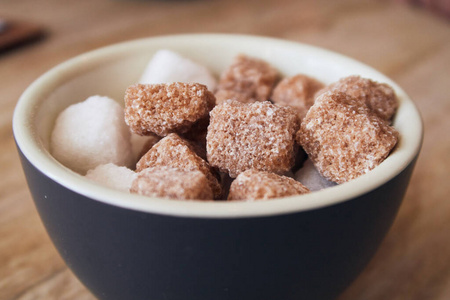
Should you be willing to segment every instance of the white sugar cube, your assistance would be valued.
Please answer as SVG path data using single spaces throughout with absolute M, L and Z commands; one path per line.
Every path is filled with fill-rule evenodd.
M 311 160 L 307 159 L 304 163 L 301 169 L 298 170 L 295 174 L 295 179 L 300 182 L 307 187 L 312 191 L 317 191 L 329 187 L 335 186 L 335 183 L 324 178 L 315 167 Z
M 134 160 L 137 162 L 139 159 L 145 144 L 146 144 L 149 138 L 150 137 L 144 136 L 143 136 L 133 133 L 131 133 L 131 143 Z
M 209 90 L 214 92 L 217 85 L 217 81 L 210 71 L 206 67 L 186 58 L 185 58 L 174 52 L 169 50 L 159 50 L 153 57 L 147 66 L 140 80 L 140 83 L 147 84 L 181 82 L 188 83 L 198 83 L 206 85 Z
M 129 192 L 131 185 L 137 174 L 133 171 L 125 167 L 118 166 L 109 162 L 108 164 L 100 165 L 94 169 L 87 171 L 86 178 L 87 178 L 96 182 L 104 185 L 108 187 L 127 192 Z
M 131 167 L 134 159 L 132 154 L 130 140 L 130 132 L 124 120 L 124 112 L 122 107 L 116 102 L 108 97 L 96 96 L 91 96 L 83 102 L 72 105 L 61 112 L 56 121 L 51 137 L 51 151 L 54 157 L 60 162 L 78 173 L 83 174 L 99 165 L 109 163 L 113 163 L 120 166 L 127 166 Z

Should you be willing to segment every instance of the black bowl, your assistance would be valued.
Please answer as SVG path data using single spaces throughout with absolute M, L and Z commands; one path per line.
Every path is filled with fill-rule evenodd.
M 407 95 L 392 81 L 373 69 L 353 60 L 325 50 L 301 44 L 259 37 L 228 35 L 180 35 L 145 39 L 119 44 L 84 54 L 54 68 L 33 83 L 23 94 L 16 107 L 13 124 L 14 134 L 30 190 L 41 218 L 54 244 L 69 267 L 94 295 L 101 299 L 201 300 L 222 299 L 244 300 L 257 299 L 331 299 L 337 296 L 361 271 L 373 255 L 394 220 L 406 190 L 422 142 L 422 123 L 417 110 Z M 391 155 L 377 168 L 353 181 L 311 194 L 257 202 L 210 202 L 169 200 L 128 194 L 95 184 L 58 163 L 49 152 L 49 137 L 56 116 L 63 108 L 98 93 L 120 100 L 127 86 L 137 81 L 148 60 L 158 49 L 170 49 L 203 63 L 218 73 L 240 52 L 267 60 L 286 75 L 306 73 L 328 83 L 353 73 L 391 84 L 399 97 L 400 105 L 394 124 L 401 136 L 399 143 Z

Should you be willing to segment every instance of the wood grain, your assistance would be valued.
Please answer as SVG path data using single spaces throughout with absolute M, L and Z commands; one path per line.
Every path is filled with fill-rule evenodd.
M 113 43 L 136 38 L 167 34 L 203 32 L 219 32 L 253 34 L 276 37 L 318 45 L 353 57 L 367 63 L 385 73 L 399 83 L 413 99 L 421 111 L 426 128 L 423 149 L 403 204 L 393 226 L 376 255 L 365 270 L 338 300 L 426 299 L 441 300 L 450 299 L 450 205 L 449 197 L 450 189 L 450 134 L 450 97 L 450 22 L 439 15 L 416 7 L 387 1 L 369 1 L 347 0 L 340 1 L 254 0 L 129 1 L 121 0 L 64 1 L 52 0 L 0 1 L 0 10 L 5 17 L 31 22 L 45 28 L 49 34 L 45 39 L 1 54 L 0 59 L 0 203 L 0 299 L 94 299 L 64 264 L 51 243 L 39 219 L 26 186 L 15 147 L 11 127 L 13 109 L 21 93 L 38 76 L 57 64 L 80 53 Z

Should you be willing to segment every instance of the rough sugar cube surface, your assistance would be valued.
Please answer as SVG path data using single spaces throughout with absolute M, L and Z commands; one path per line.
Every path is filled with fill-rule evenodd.
M 230 90 L 240 93 L 247 94 L 246 98 L 253 99 L 260 101 L 264 101 L 268 100 L 272 92 L 274 86 L 280 78 L 279 72 L 269 64 L 262 60 L 244 55 L 238 55 L 233 61 L 231 65 L 222 73 L 219 81 L 218 90 Z
M 232 100 L 215 107 L 210 114 L 211 119 L 207 135 L 207 156 L 209 163 L 234 178 L 240 173 L 250 169 L 279 173 L 283 173 L 290 170 L 293 166 L 297 149 L 295 142 L 295 134 L 299 127 L 298 117 L 291 107 L 281 107 L 274 105 L 267 101 L 245 104 Z
M 359 100 L 342 92 L 328 92 L 319 96 L 301 123 L 301 127 L 296 136 L 298 142 L 306 152 L 318 170 L 326 179 L 338 183 L 343 183 L 363 175 L 377 166 L 388 156 L 398 141 L 398 132 L 375 114 L 364 104 Z
M 192 125 L 197 121 L 206 117 L 214 105 L 215 101 L 214 95 L 203 85 L 195 83 L 191 84 L 178 82 L 167 84 L 151 84 L 147 85 L 139 84 L 133 85 L 128 88 L 125 93 L 125 120 L 135 134 L 144 135 L 156 134 L 160 136 L 165 136 L 170 133 L 183 133 L 189 130 Z
M 235 200 L 245 200 L 249 201 L 256 200 L 277 198 L 295 195 L 299 195 L 309 193 L 309 189 L 301 183 L 289 177 L 263 171 L 259 171 L 252 169 L 239 174 L 236 179 L 232 182 L 228 196 L 228 200 L 232 201 Z
M 300 119 L 303 119 L 309 109 L 314 103 L 314 97 L 317 92 L 325 86 L 322 83 L 311 77 L 302 74 L 298 74 L 294 76 L 285 78 L 278 83 L 275 88 L 271 97 L 271 100 L 276 104 L 284 106 L 289 106 L 293 108 L 298 112 Z
M 219 197 L 222 193 L 222 189 L 218 179 L 215 175 L 213 170 L 208 163 L 199 156 L 197 154 L 194 147 L 188 142 L 175 134 L 170 134 L 162 139 L 151 148 L 139 161 L 136 169 L 138 172 L 149 167 L 158 167 L 162 166 L 175 168 L 181 170 L 197 170 L 203 173 L 206 177 L 208 181 L 208 184 L 213 192 L 215 197 Z
M 206 85 L 209 91 L 215 91 L 217 85 L 217 81 L 212 73 L 204 66 L 200 64 L 182 56 L 174 51 L 162 49 L 156 52 L 143 73 L 139 82 L 143 84 L 170 83 L 176 82 L 193 83 L 198 83 Z
M 116 102 L 108 97 L 96 96 L 92 96 L 82 102 L 70 106 L 60 113 L 56 120 L 54 128 L 51 137 L 51 152 L 56 159 L 66 166 L 79 173 L 84 175 L 88 170 L 92 169 L 101 164 L 112 163 L 121 166 L 131 166 L 134 160 L 131 149 L 130 138 L 130 132 L 124 121 L 124 112 L 122 107 Z
M 213 200 L 213 194 L 208 184 L 208 180 L 204 174 L 197 170 L 180 170 L 175 168 L 165 167 L 150 167 L 152 168 L 147 168 L 138 173 L 137 177 L 132 183 L 130 192 L 152 197 L 162 197 L 174 199 L 191 200 Z
M 377 115 L 381 118 L 389 122 L 393 117 L 398 107 L 398 100 L 394 91 L 390 86 L 384 83 L 379 83 L 367 78 L 363 78 L 359 76 L 354 75 L 343 78 L 336 82 L 324 88 L 323 90 L 317 93 L 320 94 L 329 91 L 346 93 L 364 103 Z

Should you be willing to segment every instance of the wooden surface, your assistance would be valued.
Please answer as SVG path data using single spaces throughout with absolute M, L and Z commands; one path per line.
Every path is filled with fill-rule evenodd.
M 136 38 L 175 33 L 218 32 L 256 34 L 303 42 L 325 47 L 356 58 L 380 70 L 398 82 L 413 99 L 421 111 L 426 128 L 423 149 L 399 215 L 376 255 L 363 273 L 341 296 L 339 300 L 423 299 L 444 300 L 450 299 L 450 93 L 450 20 L 426 10 L 395 2 L 348 0 L 337 1 L 289 0 L 196 0 L 186 1 L 64 0 L 2 0 L 0 4 L 0 13 L 6 17 L 27 21 L 44 26 L 48 33 L 46 38 L 32 44 L 0 53 L 0 299 L 90 299 L 94 298 L 70 272 L 53 247 L 39 219 L 26 186 L 14 144 L 11 127 L 13 109 L 19 96 L 30 83 L 46 70 L 67 59 L 83 52 L 108 44 Z

